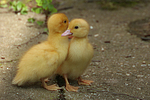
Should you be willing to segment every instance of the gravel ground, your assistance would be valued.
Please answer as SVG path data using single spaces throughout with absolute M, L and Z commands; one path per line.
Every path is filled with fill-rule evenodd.
M 40 27 L 37 25 L 31 25 L 26 22 L 29 17 L 34 17 L 40 20 L 44 20 L 44 15 L 37 15 L 31 12 L 26 15 L 17 15 L 11 12 L 8 12 L 7 9 L 0 9 L 0 84 L 0 100 L 150 100 L 150 43 L 142 40 L 135 35 L 131 35 L 128 31 L 128 24 L 131 22 L 142 19 L 150 17 L 150 5 L 140 5 L 130 8 L 122 8 L 118 10 L 113 11 L 101 10 L 99 5 L 95 3 L 89 3 L 78 1 L 72 0 L 72 2 L 65 2 L 60 4 L 59 9 L 66 7 L 72 7 L 74 8 L 58 11 L 66 14 L 70 20 L 74 18 L 83 18 L 87 20 L 90 24 L 91 28 L 89 35 L 89 39 L 95 50 L 94 56 L 88 68 L 82 77 L 85 79 L 89 79 L 95 82 L 90 86 L 79 86 L 80 88 L 78 93 L 66 91 L 64 87 L 64 79 L 57 77 L 51 80 L 51 83 L 57 83 L 64 88 L 59 91 L 48 91 L 41 87 L 41 83 L 39 82 L 32 86 L 18 87 L 11 85 L 11 82 L 14 76 L 15 76 L 18 60 L 22 55 L 26 51 L 32 46 L 42 41 L 46 40 L 47 36 L 46 34 L 40 34 L 44 31 L 44 27 Z M 72 85 L 78 86 L 76 81 L 71 81 Z

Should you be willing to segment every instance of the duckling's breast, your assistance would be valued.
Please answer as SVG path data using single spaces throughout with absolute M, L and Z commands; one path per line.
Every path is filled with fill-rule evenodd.
M 83 41 L 85 40 L 79 42 L 79 41 L 72 42 L 71 46 L 70 44 L 68 59 L 69 63 L 68 61 L 69 65 L 68 68 L 70 69 L 68 73 L 68 78 L 74 79 L 77 78 L 82 75 L 88 66 L 88 65 L 90 62 L 93 56 L 93 51 L 92 46 L 87 42 L 89 41 Z
M 60 42 L 57 48 L 58 48 L 57 51 L 59 55 L 59 60 L 58 65 L 59 67 L 62 63 L 62 61 L 63 63 L 65 59 L 66 59 L 68 51 L 69 43 L 68 39 L 65 39 L 61 41 Z

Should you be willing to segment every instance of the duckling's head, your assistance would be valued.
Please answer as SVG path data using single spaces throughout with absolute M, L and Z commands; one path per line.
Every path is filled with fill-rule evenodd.
M 51 32 L 56 33 L 62 33 L 66 30 L 67 30 L 69 22 L 67 16 L 65 14 L 61 13 L 58 13 L 51 15 L 49 19 L 48 20 L 48 24 L 47 22 L 48 26 L 47 24 L 50 34 Z
M 89 24 L 87 23 L 88 22 L 83 19 L 74 19 L 70 22 L 68 30 L 67 30 L 61 35 L 64 36 L 72 36 L 81 38 L 82 37 L 86 37 L 88 35 L 89 29 Z

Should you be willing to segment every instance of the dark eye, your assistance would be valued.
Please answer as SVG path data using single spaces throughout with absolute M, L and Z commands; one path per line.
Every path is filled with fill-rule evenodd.
M 76 26 L 73 28 L 77 29 L 80 27 Z
M 68 22 L 66 21 L 65 19 L 64 23 Z

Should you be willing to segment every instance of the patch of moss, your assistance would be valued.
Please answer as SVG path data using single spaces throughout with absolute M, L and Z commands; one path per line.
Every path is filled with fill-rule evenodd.
M 109 10 L 114 10 L 118 9 L 122 7 L 132 7 L 140 3 L 144 3 L 146 1 L 144 0 L 100 0 L 102 1 L 97 1 L 101 6 L 102 9 Z
M 143 19 L 132 21 L 134 22 L 130 22 L 128 25 L 128 27 L 127 31 L 132 35 L 137 35 L 137 37 L 138 37 L 145 41 L 150 42 L 150 27 L 149 29 L 150 21 L 150 17 L 148 17 Z

